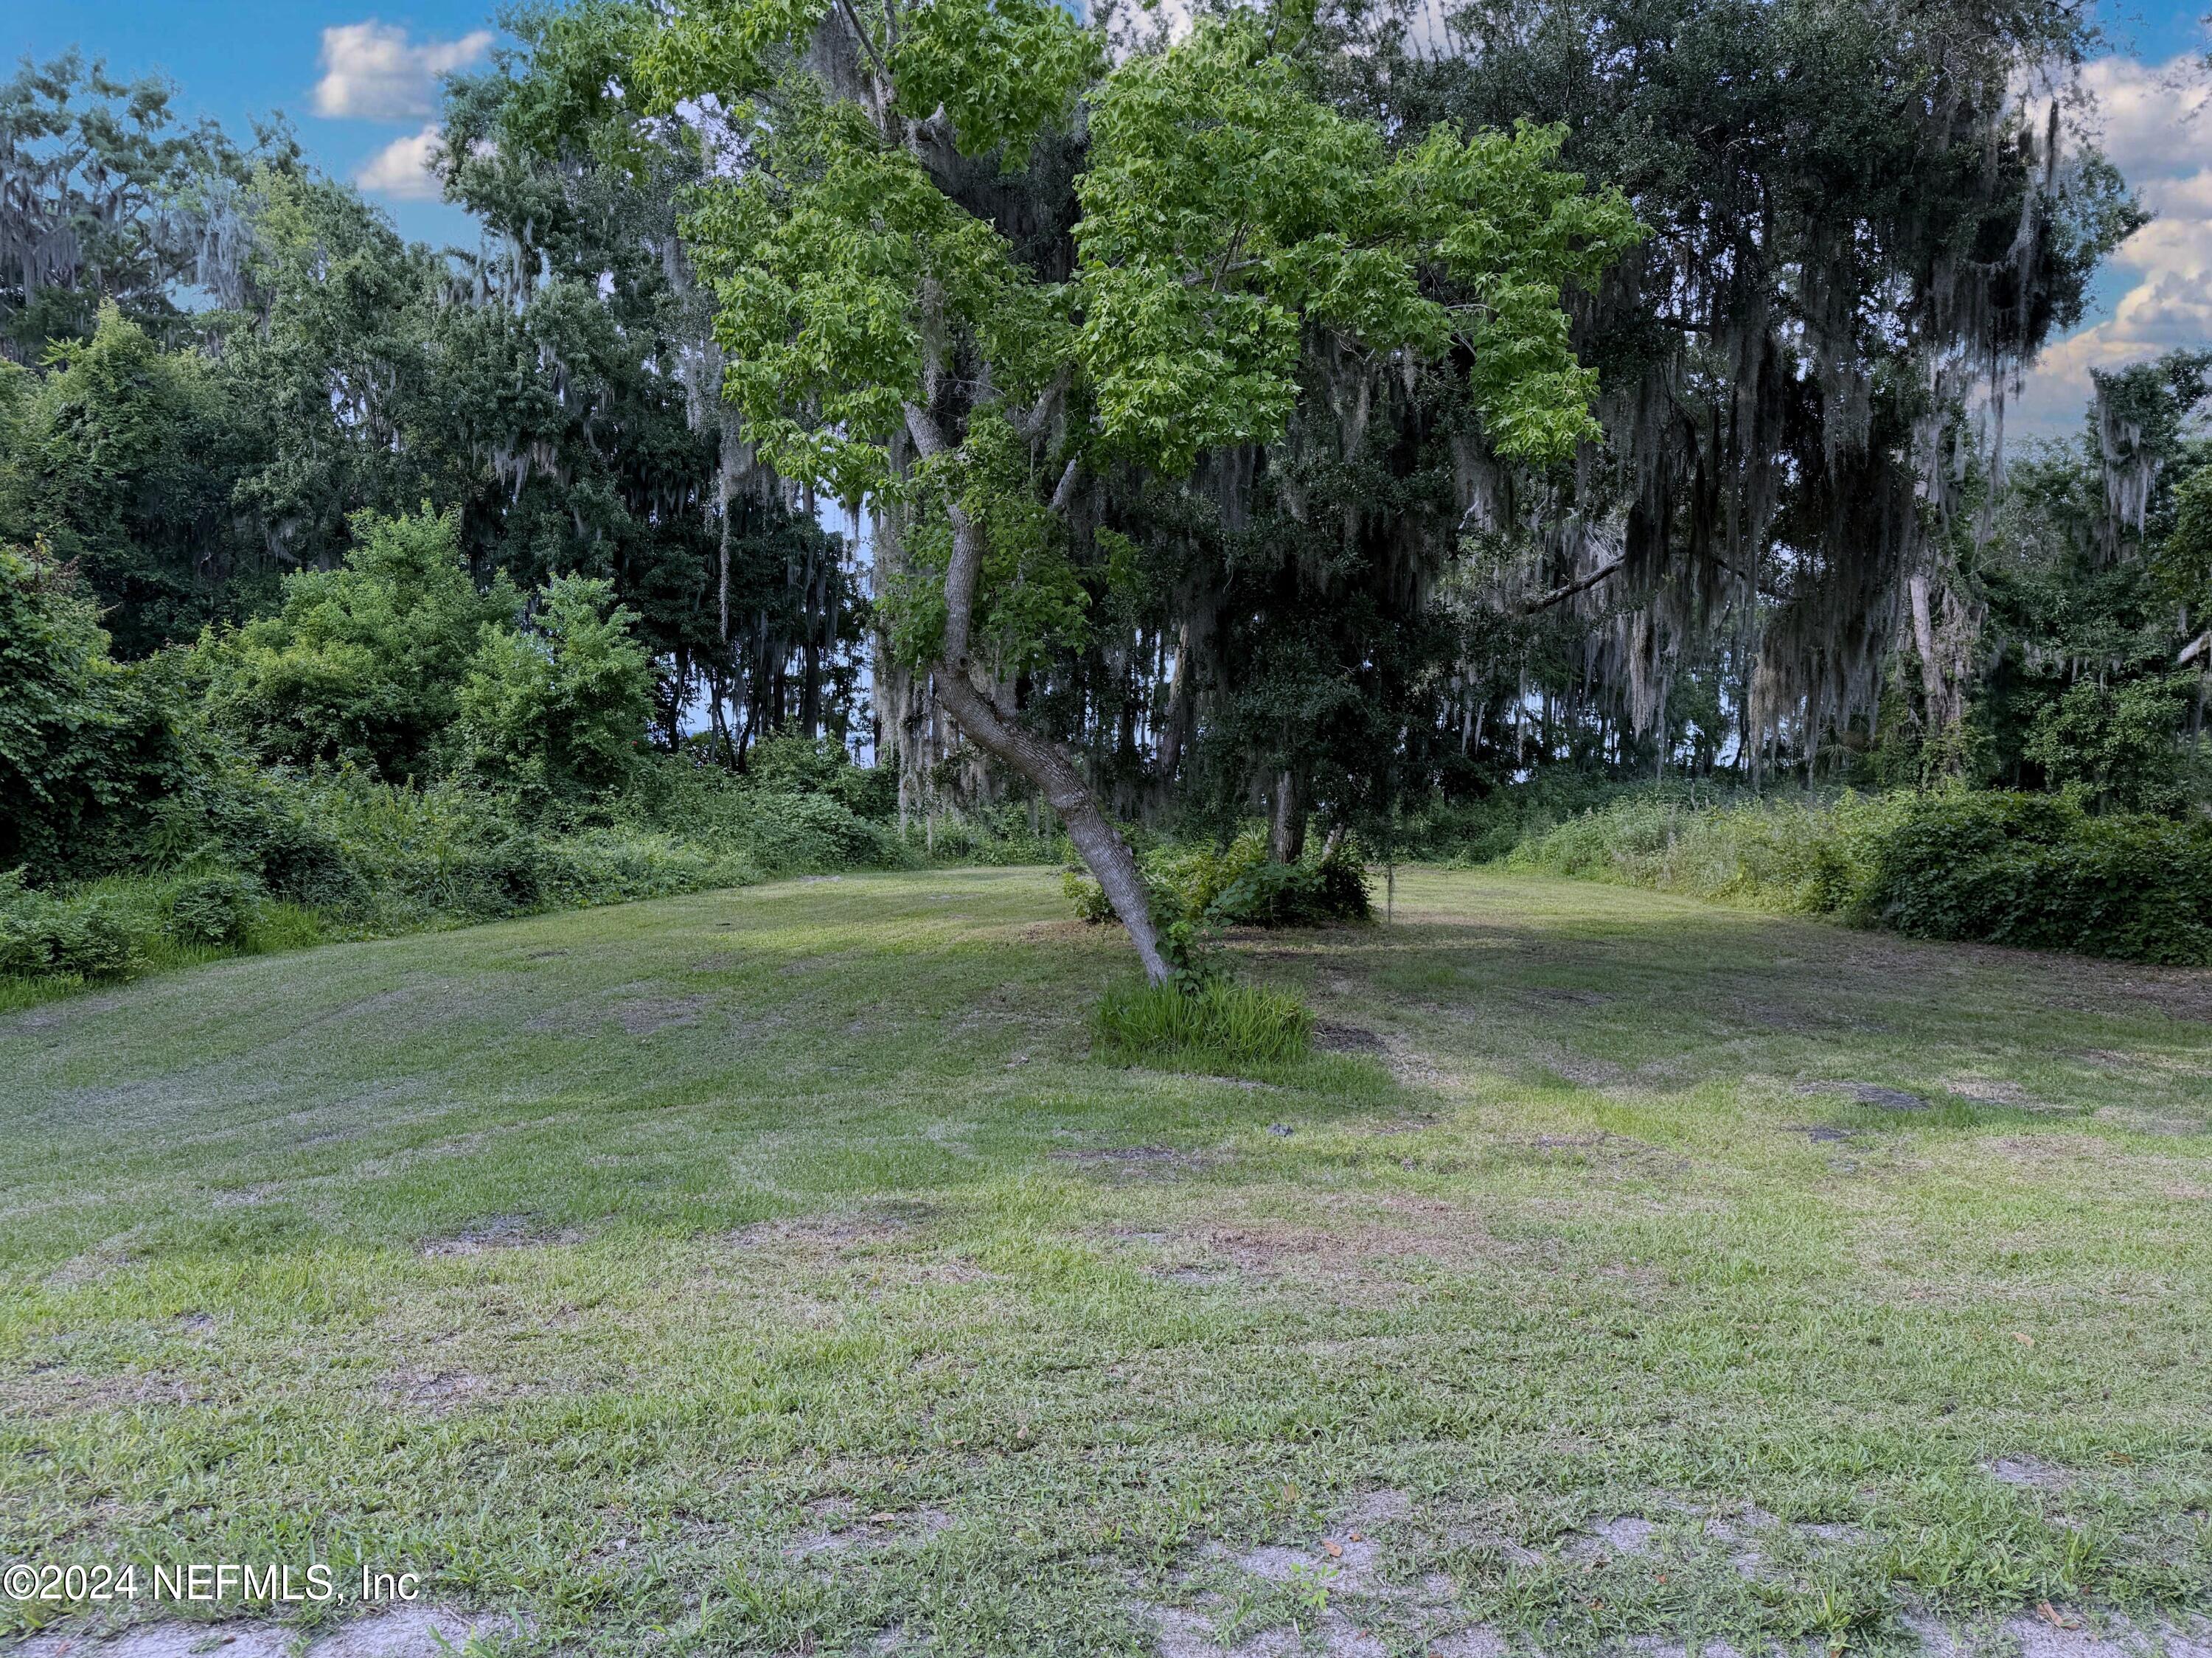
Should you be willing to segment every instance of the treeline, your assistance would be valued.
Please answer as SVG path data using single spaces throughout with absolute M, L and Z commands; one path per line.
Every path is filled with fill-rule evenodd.
M 1051 5 L 997 0 L 958 29 L 887 1 L 787 11 L 581 0 L 520 13 L 494 67 L 446 87 L 439 176 L 485 229 L 474 250 L 416 246 L 272 127 L 244 144 L 73 58 L 21 72 L 0 97 L 0 149 L 20 183 L 0 209 L 0 508 L 13 677 L 0 716 L 0 858 L 23 916 L 68 884 L 192 868 L 244 881 L 248 899 L 361 927 L 654 888 L 577 836 L 653 835 L 667 878 L 901 855 L 915 819 L 931 849 L 1043 845 L 1037 786 L 962 732 L 951 691 L 1060 754 L 1119 819 L 1223 845 L 1261 816 L 1269 862 L 1321 879 L 1312 839 L 1390 855 L 1500 853 L 1574 805 L 1638 780 L 2010 789 L 2180 823 L 2202 812 L 2212 580 L 2211 353 L 2103 375 L 2079 440 L 2007 454 L 1990 419 L 2007 380 L 2081 313 L 2092 274 L 2143 215 L 2057 100 L 2022 101 L 2029 72 L 2078 63 L 2094 40 L 2077 7 L 1846 0 L 1468 0 L 1434 20 L 1365 0 L 1206 23 L 1182 40 L 1110 8 L 1086 31 Z M 428 877 L 362 829 L 325 892 L 257 848 L 379 812 L 474 824 Z M 949 571 L 966 558 L 957 686 L 945 680 Z
M 445 112 L 451 191 L 485 227 L 479 248 L 440 252 L 405 242 L 352 188 L 316 173 L 280 131 L 248 147 L 173 119 L 160 82 L 118 83 L 74 58 L 21 72 L 0 90 L 0 145 L 13 179 L 0 218 L 0 539 L 77 568 L 122 657 L 137 659 L 268 610 L 288 572 L 333 568 L 351 548 L 356 513 L 410 513 L 428 500 L 453 520 L 463 567 L 479 588 L 504 577 L 526 592 L 560 574 L 611 581 L 655 663 L 653 730 L 672 746 L 689 718 L 714 731 L 734 765 L 754 741 L 791 727 L 805 736 L 850 736 L 863 610 L 849 553 L 789 491 L 746 467 L 743 441 L 721 411 L 709 308 L 692 290 L 674 219 L 699 155 L 679 146 L 602 166 L 523 143 L 537 84 L 500 70 L 451 85 Z

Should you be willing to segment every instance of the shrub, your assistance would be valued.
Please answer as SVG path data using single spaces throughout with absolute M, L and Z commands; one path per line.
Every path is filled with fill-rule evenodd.
M 764 869 L 777 872 L 879 865 L 893 861 L 890 838 L 881 826 L 863 821 L 835 800 L 819 794 L 788 794 L 757 791 L 745 796 L 745 810 L 738 817 L 735 837 Z
M 1109 988 L 1097 1008 L 1095 1022 L 1102 1048 L 1121 1056 L 1225 1061 L 1231 1064 L 1277 1063 L 1297 1059 L 1310 1050 L 1313 1015 L 1295 996 L 1285 992 L 1214 980 L 1202 984 L 1120 985 Z
M 187 775 L 191 755 L 180 734 L 182 701 L 173 663 L 116 664 L 94 604 L 69 568 L 0 547 L 0 870 L 21 865 L 40 877 L 100 866 L 143 826 L 148 807 Z
M 338 569 L 301 571 L 285 577 L 280 609 L 233 632 L 209 634 L 197 653 L 211 681 L 208 701 L 214 719 L 265 759 L 298 763 L 335 760 L 392 778 L 427 774 L 459 711 L 459 683 L 484 628 L 509 624 L 520 608 L 519 594 L 502 575 L 487 593 L 477 593 L 460 558 L 457 519 L 426 509 L 420 515 L 386 518 L 363 512 L 351 520 L 356 544 Z
M 896 808 L 897 783 L 896 772 L 890 768 L 859 767 L 842 744 L 830 738 L 811 739 L 794 732 L 766 737 L 752 748 L 746 778 L 756 787 L 772 793 L 824 795 L 860 817 L 879 820 L 891 816 Z
M 103 895 L 65 898 L 24 888 L 20 871 L 0 877 L 0 972 L 27 976 L 74 975 L 90 980 L 124 977 L 143 964 L 134 931 L 122 908 Z
M 2159 963 L 2212 963 L 2212 826 L 2138 814 L 2092 815 L 2075 797 L 1960 791 L 1815 800 L 1754 801 L 1697 811 L 1660 799 L 1629 799 L 1565 822 L 1516 849 L 1511 865 L 1674 891 L 1771 910 L 1829 915 L 1923 938 L 1978 940 Z
M 464 847 L 447 871 L 456 908 L 472 914 L 514 913 L 538 906 L 552 882 L 553 853 L 537 835 L 519 828 L 488 843 Z
M 1307 926 L 1370 918 L 1371 908 L 1367 877 L 1357 857 L 1341 846 L 1312 860 L 1288 865 L 1270 862 L 1264 832 L 1255 828 L 1240 835 L 1226 847 L 1173 847 L 1155 850 L 1140 859 L 1156 922 L 1172 946 L 1178 939 L 1193 948 L 1206 931 L 1236 924 L 1263 927 Z M 1071 869 L 1063 878 L 1063 890 L 1082 920 L 1097 924 L 1112 920 L 1111 908 L 1097 881 Z
M 1921 798 L 1875 848 L 1871 875 L 1854 908 L 1857 917 L 1911 935 L 2070 950 L 2093 955 L 2163 963 L 2212 964 L 2212 827 L 2130 813 L 2093 817 L 2072 797 L 1961 793 Z
M 1372 911 L 1365 871 L 1356 859 L 1340 850 L 1327 853 L 1316 862 L 1285 865 L 1262 860 L 1249 865 L 1215 897 L 1208 914 L 1225 924 L 1243 924 L 1264 927 L 1313 926 L 1334 921 L 1369 920 Z
M 890 829 L 862 820 L 828 795 L 770 793 L 674 757 L 643 756 L 628 789 L 611 800 L 522 803 L 513 793 L 448 781 L 422 787 L 386 782 L 357 770 L 210 765 L 158 805 L 139 841 L 139 874 L 106 878 L 95 892 L 34 890 L 19 872 L 0 895 L 0 975 L 111 976 L 192 950 L 278 948 L 326 936 L 387 934 L 556 907 L 621 902 L 754 883 L 764 875 L 896 863 L 902 853 Z
M 263 896 L 258 880 L 234 870 L 187 876 L 170 888 L 164 904 L 163 932 L 176 943 L 196 947 L 231 947 L 242 943 L 260 914 Z
M 2038 715 L 2024 747 L 2025 756 L 2041 767 L 2053 788 L 2078 790 L 2094 805 L 2129 811 L 2179 812 L 2189 804 L 2183 756 L 2175 737 L 2181 704 L 2195 689 L 2196 674 L 2144 679 L 2111 687 L 2093 680 L 2079 681 Z
M 635 613 L 614 603 L 611 581 L 562 575 L 548 585 L 532 631 L 524 633 L 487 623 L 458 691 L 459 739 L 464 770 L 490 783 L 531 791 L 564 794 L 607 788 L 622 781 L 636 762 L 640 737 L 650 713 L 653 669 L 649 654 L 630 633 Z

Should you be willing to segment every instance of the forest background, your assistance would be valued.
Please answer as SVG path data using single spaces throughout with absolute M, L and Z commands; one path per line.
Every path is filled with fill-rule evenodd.
M 1641 227 L 1552 286 L 1592 422 L 1544 453 L 1504 440 L 1466 352 L 1426 378 L 1309 315 L 1294 339 L 1284 420 L 1168 454 L 1030 457 L 1009 498 L 1044 513 L 981 578 L 978 672 L 1024 727 L 1071 755 L 1089 791 L 1146 852 L 1152 900 L 1188 969 L 1189 928 L 1364 910 L 1355 864 L 1501 857 L 1931 933 L 2212 961 L 2204 720 L 2212 585 L 2211 349 L 2096 371 L 2076 434 L 2007 443 L 2002 410 L 2030 362 L 2082 317 L 2105 263 L 2148 225 L 2147 205 L 2100 153 L 2094 33 L 2075 9 L 1607 2 L 1280 13 L 1253 63 L 1280 65 L 1308 106 L 1406 156 L 1434 135 L 1547 122 L 1556 163 Z M 724 382 L 738 369 L 711 207 L 741 167 L 728 123 L 687 87 L 654 102 L 641 13 L 599 3 L 518 13 L 442 82 L 419 159 L 483 230 L 474 250 L 408 242 L 357 186 L 320 173 L 281 124 L 230 133 L 78 57 L 26 66 L 0 94 L 0 544 L 1 971 L 18 999 L 167 960 L 857 865 L 1068 857 L 1037 781 L 964 740 L 923 649 L 943 501 L 861 490 L 842 502 L 769 459 Z M 1132 62 L 1173 54 L 1141 13 L 1079 33 L 1097 51 L 1032 143 L 957 143 L 969 209 L 1047 281 L 1069 276 L 1094 112 Z

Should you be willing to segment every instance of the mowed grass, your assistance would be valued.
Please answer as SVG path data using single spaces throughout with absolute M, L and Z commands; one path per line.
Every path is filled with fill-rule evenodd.
M 1636 1637 L 1876 1649 L 1914 1639 L 1912 1620 L 2128 1612 L 2187 1624 L 2212 1582 L 2212 977 L 1863 936 L 1622 889 L 1482 872 L 1401 876 L 1395 925 L 1242 939 L 1243 978 L 1303 993 L 1330 1051 L 1235 1078 L 1115 1066 L 1089 1052 L 1099 991 L 1130 969 L 1118 936 L 1066 921 L 1048 872 L 939 872 L 783 884 L 224 963 L 0 1017 L 0 1557 L 66 1562 L 325 1561 L 423 1572 L 436 1601 L 515 1619 L 494 1647 L 582 1653 L 1035 1653 L 1484 1650 L 1486 1635 L 1567 1655 Z M 82 1608 L 1 1602 L 0 1641 Z

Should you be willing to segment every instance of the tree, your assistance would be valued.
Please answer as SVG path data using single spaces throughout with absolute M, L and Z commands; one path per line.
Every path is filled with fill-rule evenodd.
M 459 683 L 487 627 L 511 626 L 521 605 L 517 590 L 502 576 L 480 594 L 460 559 L 455 518 L 426 507 L 419 513 L 393 519 L 364 512 L 352 521 L 356 543 L 336 570 L 297 572 L 284 579 L 280 609 L 234 630 L 211 633 L 201 649 L 211 675 L 210 713 L 264 759 L 296 763 L 325 761 L 352 765 L 392 780 L 428 774 L 459 711 Z
M 650 714 L 651 659 L 632 634 L 635 614 L 614 604 L 612 584 L 602 578 L 556 577 L 538 597 L 530 627 L 520 630 L 487 623 L 458 690 L 458 732 L 462 766 L 488 781 L 537 796 L 564 796 L 606 789 L 623 782 L 632 765 Z
M 1985 540 L 1967 572 L 1988 616 L 1971 670 L 1972 723 L 1987 745 L 1986 774 L 2017 784 L 2087 786 L 2099 802 L 2164 811 L 2181 806 L 2189 791 L 2179 750 L 2182 725 L 2201 730 L 2203 680 L 2191 697 L 2174 677 L 2176 665 L 2203 667 L 2190 647 L 2203 629 L 2208 589 L 2204 444 L 2189 434 L 2197 411 L 2212 398 L 2212 353 L 2179 351 L 2117 371 L 2094 371 L 2094 392 L 2081 434 L 2070 442 L 2037 446 L 2010 468 Z
M 1733 745 L 1754 765 L 1764 755 L 1802 760 L 1863 725 L 1900 646 L 1948 675 L 1972 623 L 1955 574 L 1953 525 L 1976 514 L 1973 480 L 1995 480 L 1992 450 L 2008 383 L 2054 333 L 2079 318 L 2091 273 L 2142 217 L 2122 181 L 2058 107 L 2025 91 L 2080 59 L 2091 37 L 2083 9 L 2065 0 L 1994 8 L 1961 0 L 1457 0 L 1425 27 L 1394 0 L 1349 0 L 1323 11 L 1327 27 L 1355 48 L 1328 57 L 1334 96 L 1418 132 L 1434 122 L 1489 123 L 1540 108 L 1566 128 L 1564 161 L 1624 191 L 1654 235 L 1575 313 L 1575 344 L 1605 378 L 1597 410 L 1606 433 L 1565 492 L 1503 473 L 1486 483 L 1478 527 L 1516 545 L 1517 571 L 1497 590 L 1501 610 L 1544 603 L 1579 623 L 1587 665 L 1565 698 L 1577 723 L 1620 722 L 1662 756 L 1673 744 L 1656 726 L 1678 674 L 1722 671 L 1742 686 Z M 1467 664 L 1462 683 L 1523 683 L 1510 661 Z M 1936 720 L 1956 716 L 1956 678 L 1936 684 Z M 1996 430 L 1978 438 L 1973 402 L 1995 397 Z
M 433 330 L 434 386 L 423 401 L 417 437 L 453 467 L 465 544 L 477 568 L 504 568 L 527 586 L 559 569 L 608 574 L 666 669 L 659 704 L 672 744 L 678 714 L 703 686 L 720 755 L 742 768 L 752 742 L 788 726 L 844 740 L 861 625 L 860 598 L 839 544 L 754 463 L 733 411 L 719 397 L 722 356 L 677 225 L 682 203 L 705 171 L 698 137 L 680 120 L 638 118 L 640 100 L 625 85 L 629 42 L 650 14 L 623 0 L 587 0 L 574 6 L 524 8 L 507 18 L 520 46 L 500 53 L 490 71 L 452 84 L 444 113 L 447 190 L 486 224 L 484 247 L 461 258 L 472 303 L 440 307 Z
M 1105 70 L 1099 39 L 1042 0 L 941 0 L 925 5 L 740 2 L 686 6 L 644 44 L 641 64 L 665 102 L 711 98 L 732 120 L 735 176 L 710 180 L 688 231 L 718 299 L 728 394 L 763 458 L 781 472 L 854 506 L 872 501 L 917 552 L 902 638 L 968 739 L 1032 783 L 1061 818 L 1156 981 L 1170 975 L 1130 850 L 1072 757 L 1024 720 L 1000 686 L 1007 664 L 975 623 L 1007 614 L 1006 586 L 1052 584 L 1083 474 L 1121 464 L 1182 475 L 1205 456 L 1277 441 L 1297 405 L 1309 334 L 1375 361 L 1456 376 L 1499 451 L 1535 464 L 1556 460 L 1591 432 L 1589 378 L 1568 349 L 1562 285 L 1593 276 L 1635 234 L 1627 210 L 1552 167 L 1559 136 L 1537 128 L 1465 137 L 1444 129 L 1395 154 L 1380 127 L 1329 110 L 1276 29 L 1256 21 L 1201 20 L 1182 43 Z M 1078 100 L 1086 111 L 1088 154 L 1075 132 Z
M 106 301 L 89 340 L 60 339 L 49 349 L 43 374 L 0 416 L 0 539 L 46 541 L 57 558 L 76 566 L 114 623 L 115 646 L 125 657 L 143 657 L 165 643 L 191 639 L 212 618 L 237 613 L 234 577 L 255 564 L 250 529 L 232 495 L 253 457 L 252 439 L 217 365 L 193 350 L 169 350 Z
M 330 568 L 343 555 L 355 513 L 403 514 L 430 495 L 451 502 L 452 479 L 437 472 L 438 455 L 413 440 L 432 377 L 431 325 L 445 290 L 444 267 L 426 246 L 404 243 L 382 214 L 345 185 L 295 170 L 265 168 L 253 175 L 242 210 L 235 312 L 220 319 L 222 369 L 253 434 L 257 464 L 238 483 L 238 501 L 254 515 L 270 562 L 281 568 Z
M 248 161 L 212 120 L 179 126 L 170 108 L 171 88 L 155 77 L 121 82 L 73 51 L 40 66 L 26 59 L 14 77 L 0 84 L 0 355 L 25 364 L 40 361 L 48 342 L 88 335 L 103 301 L 164 334 L 187 323 L 174 291 L 179 282 L 205 276 L 221 259 L 221 209 Z M 281 129 L 259 134 L 264 155 L 288 158 L 294 149 Z
M 97 869 L 118 842 L 143 823 L 145 808 L 179 783 L 193 758 L 183 728 L 182 700 L 168 663 L 118 665 L 73 567 L 54 562 L 48 549 L 0 549 L 0 873 L 27 867 L 35 878 Z

